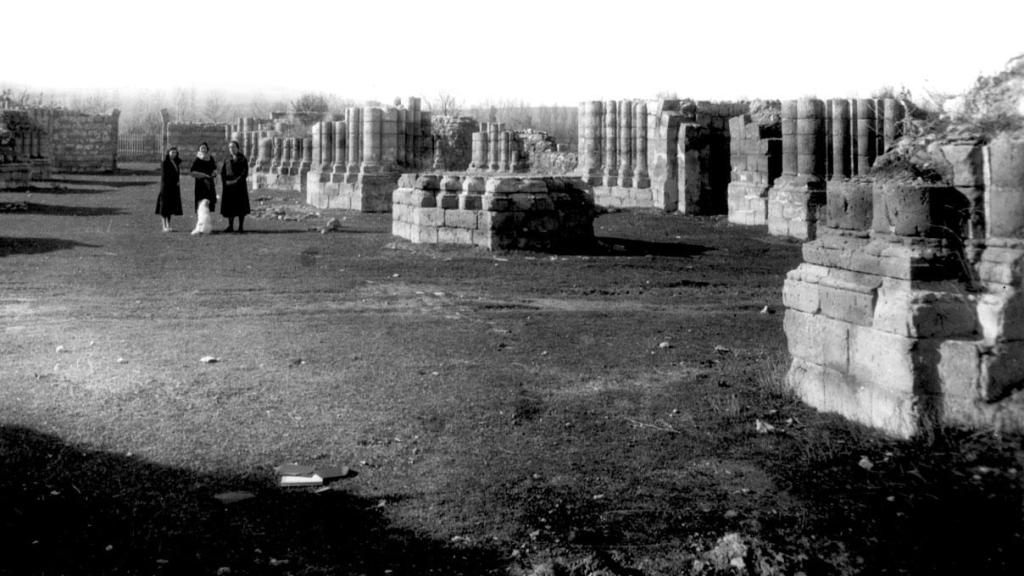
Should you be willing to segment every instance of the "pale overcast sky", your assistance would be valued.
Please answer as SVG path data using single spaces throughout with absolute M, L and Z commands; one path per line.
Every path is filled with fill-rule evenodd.
M 698 99 L 714 99 L 866 96 L 882 86 L 907 86 L 913 91 L 961 92 L 979 75 L 998 72 L 1008 59 L 1024 52 L 1024 1 L 984 0 L 915 3 L 903 0 L 827 2 L 708 0 L 701 2 L 630 0 L 578 3 L 547 0 L 463 1 L 459 0 L 314 2 L 306 0 L 167 1 L 158 3 L 105 0 L 66 2 L 28 0 L 3 3 L 0 19 L 5 54 L 0 65 L 0 84 L 39 90 L 117 90 L 124 93 L 194 87 L 198 91 L 286 93 L 323 92 L 345 98 L 389 101 L 396 96 L 434 97 L 444 91 L 467 103 L 510 99 L 539 104 L 575 104 L 584 99 L 646 98 L 663 91 Z

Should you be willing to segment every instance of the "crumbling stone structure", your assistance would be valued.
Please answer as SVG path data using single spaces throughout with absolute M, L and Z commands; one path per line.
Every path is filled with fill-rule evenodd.
M 580 103 L 578 174 L 593 186 L 597 203 L 604 206 L 627 207 L 654 207 L 670 212 L 711 214 L 727 212 L 727 190 L 730 179 L 729 118 L 747 112 L 747 103 L 722 103 L 672 99 L 656 101 L 593 101 Z
M 769 233 L 806 240 L 815 238 L 820 212 L 826 201 L 826 188 L 833 183 L 868 174 L 874 161 L 902 135 L 906 103 L 891 98 L 881 99 L 830 100 L 807 99 L 782 101 L 781 110 L 781 174 L 775 178 L 767 195 L 767 221 Z M 746 202 L 746 210 L 753 210 L 749 215 L 744 213 L 744 207 L 738 196 L 740 192 L 753 197 L 757 188 L 739 184 L 734 187 L 737 212 L 734 222 L 755 224 L 760 223 L 752 208 L 752 198 Z
M 404 174 L 393 194 L 392 233 L 416 243 L 476 245 L 490 250 L 519 249 L 552 251 L 579 249 L 590 246 L 594 239 L 593 231 L 594 205 L 586 186 L 575 177 L 487 177 L 471 174 Z
M 19 111 L 0 110 L 0 190 L 20 188 L 28 185 L 33 170 L 26 154 L 32 147 L 26 146 L 25 135 L 32 133 L 33 127 L 27 114 Z
M 314 135 L 310 142 L 310 169 L 307 179 L 307 202 L 320 208 L 337 208 L 373 212 L 386 212 L 392 210 L 391 194 L 402 172 L 412 172 L 432 165 L 431 118 L 429 112 L 421 111 L 419 98 L 408 98 L 402 107 L 387 107 L 348 108 L 343 121 L 321 122 L 314 126 Z M 281 161 L 288 164 L 287 156 Z
M 452 171 L 459 172 L 467 170 L 470 166 L 473 149 L 473 135 L 478 126 L 478 122 L 471 117 L 434 116 L 432 120 L 432 133 L 434 144 L 434 153 L 432 167 L 433 171 Z
M 789 384 L 806 403 L 904 437 L 944 424 L 1022 428 L 1021 402 L 1011 402 L 1024 391 L 1024 137 L 1004 133 L 990 141 L 946 141 L 915 149 L 896 148 L 877 163 L 869 176 L 856 176 L 880 141 L 865 123 L 858 124 L 858 158 L 847 165 L 842 141 L 834 145 L 833 177 L 826 190 L 827 199 L 816 239 L 803 245 L 804 263 L 788 274 L 784 286 L 785 330 L 793 360 L 787 377 Z M 845 107 L 833 105 L 833 136 L 843 117 Z M 912 170 L 888 160 L 901 157 L 913 159 Z M 844 180 L 835 177 L 841 173 L 856 177 Z
M 747 225 L 766 225 L 768 215 L 768 192 L 781 173 L 781 109 L 777 101 L 752 103 L 750 113 L 734 117 L 729 120 L 730 148 L 732 179 L 728 186 L 728 220 L 733 223 Z

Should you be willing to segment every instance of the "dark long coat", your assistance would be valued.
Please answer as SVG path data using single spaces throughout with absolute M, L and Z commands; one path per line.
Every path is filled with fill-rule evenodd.
M 247 186 L 248 162 L 243 154 L 239 153 L 225 160 L 221 166 L 221 176 L 223 185 L 221 213 L 223 217 L 234 217 L 248 215 L 251 211 Z
M 217 203 L 215 183 L 212 178 L 206 179 L 197 178 L 195 181 L 195 208 L 198 209 L 199 202 L 203 199 L 209 200 L 209 206 L 212 213 L 215 209 Z M 204 160 L 197 157 L 192 162 L 190 170 L 210 175 L 214 175 L 217 170 L 217 165 L 215 159 L 210 155 Z
M 183 211 L 180 187 L 180 158 L 176 156 L 173 160 L 166 154 L 161 165 L 161 181 L 159 193 L 157 200 L 155 213 L 165 218 L 174 215 L 182 215 Z

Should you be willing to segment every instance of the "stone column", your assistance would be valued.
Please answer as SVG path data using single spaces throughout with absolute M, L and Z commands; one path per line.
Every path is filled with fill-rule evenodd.
M 838 180 L 851 177 L 850 128 L 850 108 L 848 100 L 843 99 L 831 100 L 832 114 L 831 130 L 832 150 L 832 178 Z
M 277 137 L 272 137 L 272 148 L 271 161 L 268 170 L 275 173 L 280 167 L 283 161 L 284 151 L 284 143 L 283 138 Z
M 509 147 L 510 141 L 510 133 L 507 131 L 502 131 L 499 135 L 499 171 L 510 171 L 510 151 Z
M 896 99 L 886 98 L 883 104 L 884 123 L 883 130 L 883 145 L 882 152 L 889 150 L 902 135 L 903 122 L 905 113 L 905 109 L 902 102 Z
M 375 107 L 367 107 L 362 110 L 362 162 L 360 170 L 363 173 L 372 173 L 380 171 L 381 166 L 382 150 L 383 109 Z
M 318 162 L 317 171 L 324 172 L 329 172 L 333 169 L 335 148 L 334 122 L 328 120 L 318 123 L 321 127 L 319 148 L 320 150 Z
M 406 130 L 407 116 L 410 111 L 400 108 L 395 111 L 397 114 L 397 123 L 395 126 L 395 163 L 399 166 L 409 166 L 409 160 L 406 156 Z
M 856 159 L 856 175 L 861 176 L 867 175 L 870 170 L 876 156 L 876 120 L 874 99 L 856 99 L 856 138 L 857 142 Z
M 311 138 L 307 137 L 297 141 L 300 148 L 301 154 L 301 163 L 299 167 L 300 173 L 308 172 L 312 166 L 312 154 L 313 150 Z
M 784 100 L 781 104 L 781 118 L 780 123 L 782 138 L 782 169 L 781 176 L 783 180 L 794 180 L 798 172 L 797 130 L 797 100 Z
M 500 150 L 499 135 L 501 127 L 500 123 L 492 122 L 488 124 L 488 168 L 491 172 L 499 170 L 499 162 Z
M 257 162 L 255 166 L 255 171 L 266 171 L 272 161 L 273 149 L 273 139 L 265 137 L 259 140 L 258 147 Z
M 488 165 L 487 132 L 487 127 L 486 123 L 481 123 L 479 131 L 472 134 L 472 160 L 470 168 L 473 170 L 486 170 Z
M 815 183 L 822 181 L 825 175 L 825 151 L 824 106 L 822 101 L 815 99 L 802 99 L 797 101 L 797 119 L 796 128 L 798 176 L 808 182 Z
M 405 141 L 405 163 L 407 167 L 414 170 L 417 169 L 415 136 L 418 129 L 418 122 L 412 107 L 413 98 L 409 98 L 408 110 L 406 110 L 404 127 L 405 129 L 404 137 Z
M 580 165 L 582 165 L 583 154 L 585 145 L 584 131 L 586 102 L 580 102 L 577 111 L 577 154 L 580 161 Z
M 325 122 L 316 122 L 310 127 L 313 152 L 311 161 L 315 164 L 318 171 L 321 170 L 323 153 L 323 134 Z
M 618 155 L 617 151 L 618 137 L 618 125 L 617 102 L 610 100 L 605 102 L 604 133 L 604 155 L 603 186 L 613 186 L 617 185 L 618 175 Z
M 619 174 L 618 185 L 622 187 L 632 187 L 633 183 L 633 122 L 634 118 L 633 111 L 633 103 L 628 100 L 624 100 L 619 103 L 619 139 L 618 143 L 619 165 Z
M 583 130 L 584 134 L 584 146 L 580 153 L 582 169 L 582 175 L 592 183 L 598 183 L 601 177 L 603 147 L 602 132 L 603 113 L 604 108 L 603 101 L 588 101 L 585 105 Z
M 333 163 L 331 167 L 331 173 L 341 175 L 346 171 L 347 155 L 346 139 L 347 133 L 347 123 L 344 121 L 334 121 L 332 128 L 334 143 Z
M 647 141 L 648 128 L 647 109 L 646 102 L 636 102 L 634 109 L 634 127 L 635 145 L 634 176 L 633 178 L 634 186 L 638 188 L 650 188 L 650 182 L 648 168 Z
M 346 172 L 350 174 L 355 174 L 360 170 L 360 166 L 362 155 L 362 110 L 359 108 L 351 107 L 346 110 L 346 121 L 348 133 L 347 167 Z
M 394 108 L 388 108 L 382 111 L 381 136 L 381 165 L 384 170 L 393 170 L 397 164 L 397 139 L 398 117 L 398 110 Z

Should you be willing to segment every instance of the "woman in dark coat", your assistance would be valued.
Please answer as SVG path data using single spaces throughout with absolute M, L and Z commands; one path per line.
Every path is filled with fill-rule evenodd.
M 233 221 L 236 216 L 238 220 L 238 233 L 244 233 L 244 217 L 251 212 L 247 187 L 248 161 L 240 151 L 240 147 L 238 141 L 230 141 L 229 146 L 230 157 L 224 161 L 221 167 L 221 175 L 223 188 L 222 197 L 221 214 L 228 219 L 228 225 L 224 232 L 234 232 Z
M 172 232 L 170 221 L 172 215 L 183 215 L 180 187 L 180 165 L 181 161 L 176 147 L 170 147 L 165 154 L 161 166 L 161 183 L 155 213 L 160 215 L 162 219 L 163 232 Z
M 209 206 L 212 214 L 214 212 L 217 202 L 215 184 L 214 180 L 217 169 L 216 161 L 210 153 L 207 143 L 203 142 L 199 147 L 195 159 L 191 162 L 190 173 L 195 179 L 195 208 L 197 209 L 201 200 L 205 199 L 209 200 Z

